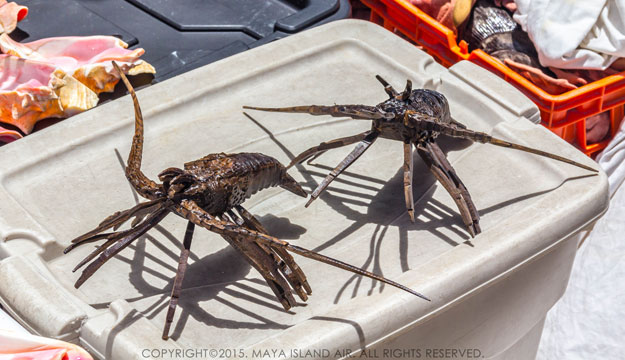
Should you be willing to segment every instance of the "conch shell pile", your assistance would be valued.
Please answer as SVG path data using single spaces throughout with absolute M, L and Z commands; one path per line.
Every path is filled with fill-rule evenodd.
M 156 72 L 152 66 L 139 58 L 144 53 L 143 49 L 129 50 L 127 44 L 120 39 L 110 36 L 64 37 L 47 38 L 28 43 L 18 43 L 7 35 L 28 12 L 26 7 L 0 0 L 0 32 L 4 29 L 5 33 L 0 36 L 0 50 L 6 55 L 0 55 L 0 123 L 7 123 L 17 128 L 25 134 L 29 134 L 38 120 L 53 117 L 67 117 L 94 107 L 98 102 L 98 94 L 112 91 L 119 80 L 118 76 L 112 65 L 115 60 L 125 73 L 131 75 Z M 0 142 L 7 142 L 23 137 L 20 132 L 0 127 Z

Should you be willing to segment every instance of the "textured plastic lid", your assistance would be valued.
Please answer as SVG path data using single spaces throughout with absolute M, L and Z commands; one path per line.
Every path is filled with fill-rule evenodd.
M 262 1 L 230 0 L 189 0 L 182 2 L 174 2 L 166 0 L 127 0 L 138 6 L 179 30 L 184 31 L 243 31 L 259 38 L 270 35 L 277 29 L 293 32 L 301 30 L 306 26 L 322 19 L 338 10 L 340 5 L 339 0 L 321 0 L 309 2 L 299 0 L 283 1 Z
M 160 338 L 186 221 L 173 214 L 102 267 L 78 291 L 72 287 L 79 274 L 70 271 L 95 245 L 85 245 L 64 256 L 61 252 L 71 239 L 93 228 L 111 213 L 133 206 L 137 201 L 122 171 L 133 133 L 133 107 L 128 95 L 0 148 L 0 302 L 23 324 L 36 333 L 78 342 L 103 359 L 146 359 L 145 349 L 210 349 L 244 351 L 285 348 L 287 357 L 298 357 L 290 349 L 360 349 L 385 340 L 400 330 L 419 326 L 516 268 L 595 220 L 608 206 L 606 175 L 590 176 L 584 169 L 508 149 L 441 138 L 440 142 L 472 197 L 481 216 L 482 233 L 470 240 L 451 197 L 434 179 L 422 162 L 415 160 L 414 172 L 417 221 L 411 224 L 403 203 L 402 143 L 380 139 L 308 208 L 303 208 L 306 200 L 276 187 L 258 193 L 244 204 L 275 236 L 378 273 L 428 295 L 432 302 L 296 255 L 314 290 L 306 305 L 284 312 L 260 276 L 217 235 L 197 228 L 180 302 L 168 342 Z M 380 74 L 399 89 L 409 77 L 415 86 L 436 89 L 448 97 L 453 117 L 473 129 L 555 153 L 595 167 L 593 161 L 530 119 L 539 120 L 538 108 L 509 84 L 471 63 L 460 63 L 447 70 L 405 40 L 372 23 L 345 19 L 234 56 L 138 91 L 145 119 L 144 173 L 154 179 L 161 170 L 216 152 L 263 152 L 285 163 L 296 154 L 323 141 L 360 132 L 371 127 L 367 121 L 293 114 L 250 112 L 255 122 L 242 115 L 241 105 L 272 106 L 355 103 L 376 104 L 388 97 L 373 75 Z M 348 147 L 325 153 L 312 164 L 293 167 L 290 172 L 309 191 L 352 149 Z M 500 338 L 493 334 L 474 344 L 487 358 L 501 350 Z M 542 319 L 549 305 L 540 304 L 540 294 L 528 294 L 533 300 L 526 316 L 539 312 Z
M 146 52 L 142 58 L 156 67 L 155 81 L 160 81 L 257 46 L 323 23 L 348 17 L 350 12 L 349 0 L 269 0 L 255 1 L 233 0 L 190 0 L 180 1 L 158 0 L 100 0 L 96 1 L 80 0 L 23 0 L 21 4 L 29 7 L 29 15 L 18 25 L 18 29 L 11 35 L 14 39 L 27 42 L 53 36 L 110 35 L 119 37 L 131 46 L 144 48 Z
M 136 37 L 112 22 L 83 6 L 81 2 L 70 0 L 57 0 L 53 1 L 43 0 L 26 0 L 18 3 L 29 7 L 29 12 L 27 17 L 19 23 L 17 29 L 9 35 L 15 40 L 29 42 L 49 37 L 64 36 L 73 36 L 110 35 L 118 37 L 131 46 L 137 45 L 138 41 Z

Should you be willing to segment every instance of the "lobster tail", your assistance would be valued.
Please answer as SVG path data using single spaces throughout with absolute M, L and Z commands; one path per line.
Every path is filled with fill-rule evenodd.
M 280 182 L 280 187 L 302 197 L 306 198 L 308 195 L 299 184 L 286 172 L 285 168 Z

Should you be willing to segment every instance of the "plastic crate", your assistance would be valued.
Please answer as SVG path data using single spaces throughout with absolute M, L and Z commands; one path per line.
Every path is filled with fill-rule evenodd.
M 607 77 L 559 95 L 552 95 L 541 89 L 502 63 L 481 50 L 468 51 L 468 45 L 463 39 L 458 43 L 454 32 L 405 0 L 360 0 L 372 10 L 370 20 L 392 31 L 398 31 L 414 41 L 447 68 L 461 60 L 469 60 L 487 69 L 501 77 L 521 91 L 540 108 L 542 124 L 569 142 L 575 144 L 585 153 L 590 156 L 604 149 L 617 132 L 624 115 L 623 108 L 625 101 L 625 72 Z M 610 133 L 599 143 L 588 143 L 586 136 L 586 118 L 606 111 L 610 111 Z

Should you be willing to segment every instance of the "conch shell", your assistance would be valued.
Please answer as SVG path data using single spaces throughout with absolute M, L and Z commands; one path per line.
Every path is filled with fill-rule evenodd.
M 7 35 L 16 28 L 16 24 L 28 14 L 28 8 L 0 0 L 0 50 L 7 55 L 0 55 L 0 121 L 15 126 L 25 134 L 29 134 L 37 121 L 50 117 L 67 117 L 96 106 L 100 92 L 112 92 L 120 78 L 111 63 L 115 60 L 125 74 L 155 73 L 153 66 L 138 58 L 145 53 L 143 49 L 127 50 L 128 45 L 120 39 L 110 36 L 58 37 L 43 39 L 27 43 L 18 43 Z M 23 137 L 18 131 L 0 127 L 0 142 L 8 142 Z
M 49 117 L 66 117 L 93 107 L 98 103 L 98 97 L 96 93 L 64 71 L 48 63 L 22 59 L 9 55 L 0 55 L 0 120 L 15 126 L 26 134 L 30 133 L 38 120 Z
M 0 330 L 0 359 L 13 360 L 93 360 L 92 356 L 79 346 L 62 341 L 33 335 L 5 330 Z
M 139 58 L 145 51 L 141 49 L 127 50 L 128 45 L 120 39 L 110 36 L 59 37 L 47 38 L 28 43 L 17 43 L 6 34 L 1 34 L 0 39 L 0 48 L 3 53 L 10 54 L 21 58 L 49 63 L 69 74 L 98 94 L 102 92 L 112 92 L 119 79 L 110 61 L 116 61 L 123 71 L 131 76 L 142 73 L 155 73 L 154 67 Z
M 11 33 L 16 27 L 18 22 L 25 18 L 28 13 L 28 8 L 24 6 L 19 5 L 14 2 L 9 3 L 5 0 L 0 0 L 0 33 Z
M 0 142 L 4 143 L 8 143 L 21 138 L 23 137 L 20 133 L 14 130 L 10 130 L 2 127 L 0 125 Z

